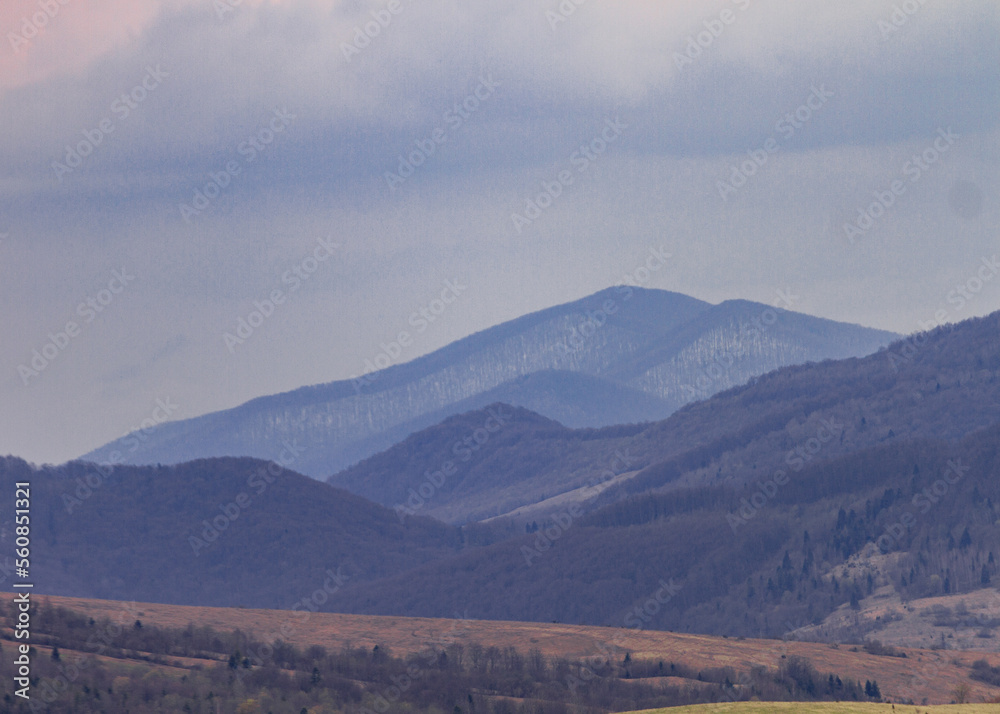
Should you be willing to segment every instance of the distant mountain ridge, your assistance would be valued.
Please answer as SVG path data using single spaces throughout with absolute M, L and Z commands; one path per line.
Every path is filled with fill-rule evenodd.
M 173 463 L 218 456 L 244 456 L 273 460 L 285 442 L 294 440 L 306 450 L 294 466 L 303 473 L 321 479 L 397 443 L 413 432 L 433 425 L 450 416 L 501 401 L 530 409 L 572 428 L 660 420 L 684 405 L 788 364 L 870 354 L 894 339 L 895 334 L 817 318 L 746 301 L 729 301 L 715 305 L 673 292 L 617 286 L 574 302 L 539 311 L 476 333 L 407 363 L 391 366 L 360 380 L 343 380 L 254 399 L 234 408 L 157 426 L 144 434 L 142 448 L 130 451 L 125 436 L 85 455 L 84 459 L 106 463 L 118 451 L 123 463 Z
M 403 504 L 413 512 L 403 514 L 340 489 L 252 459 L 207 459 L 170 467 L 119 466 L 98 477 L 89 463 L 37 468 L 15 458 L 0 459 L 0 544 L 13 538 L 14 482 L 32 481 L 32 543 L 38 581 L 46 592 L 207 604 L 286 605 L 322 586 L 323 609 L 361 613 L 490 618 L 620 625 L 666 583 L 670 600 L 642 621 L 646 627 L 750 636 L 800 629 L 883 593 L 906 599 L 965 593 L 996 585 L 1000 569 L 1000 312 L 913 336 L 867 357 L 785 367 L 680 410 L 658 423 L 573 430 L 519 407 L 496 405 L 448 418 L 336 476 L 352 489 L 377 488 L 388 506 Z M 436 510 L 453 522 L 490 515 L 484 508 L 520 498 L 554 508 L 455 527 L 422 516 Z M 588 499 L 574 494 L 580 482 L 604 487 Z M 13 574 L 13 558 L 0 558 L 0 580 Z
M 510 514 L 520 522 L 543 521 L 577 503 L 585 513 L 633 496 L 715 484 L 737 487 L 781 470 L 792 471 L 819 458 L 832 458 L 900 439 L 959 439 L 1000 419 L 1000 386 L 990 369 L 997 359 L 997 314 L 897 341 L 884 351 L 866 357 L 786 367 L 683 408 L 666 419 L 649 424 L 576 430 L 536 421 L 515 411 L 514 426 L 486 439 L 475 459 L 456 464 L 456 471 L 420 505 L 419 512 L 456 524 Z M 329 482 L 392 508 L 452 456 L 451 449 L 484 419 L 482 411 L 476 409 L 410 435 L 405 440 L 330 477 Z
M 507 490 L 528 490 L 540 479 L 554 486 L 574 478 L 599 479 L 618 453 L 627 453 L 632 474 L 589 499 L 570 498 L 552 510 L 514 517 L 521 535 L 338 594 L 331 607 L 341 611 L 439 616 L 460 604 L 475 602 L 474 617 L 619 624 L 628 608 L 667 575 L 676 579 L 677 593 L 650 618 L 650 627 L 749 636 L 815 625 L 839 610 L 851 621 L 860 601 L 938 596 L 995 587 L 1000 570 L 1000 428 L 1000 316 L 999 312 L 909 337 L 872 356 L 784 368 L 684 408 L 667 419 L 624 434 L 612 430 L 556 431 L 544 425 L 520 436 L 515 450 L 490 442 L 493 478 Z M 441 456 L 431 448 L 460 432 L 452 420 L 424 432 L 334 477 L 379 485 L 379 474 L 387 474 L 402 488 L 421 466 Z M 443 492 L 424 507 L 442 512 L 470 497 Z M 851 632 L 856 637 L 889 625 L 891 616 Z M 1000 619 L 980 620 L 982 637 L 992 637 Z M 527 479 L 506 463 L 535 463 Z M 485 456 L 477 482 L 489 483 Z

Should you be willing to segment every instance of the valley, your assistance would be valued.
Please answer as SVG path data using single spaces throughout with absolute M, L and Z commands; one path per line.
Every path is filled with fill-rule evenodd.
M 991 399 L 1000 400 L 999 314 L 929 332 L 903 370 L 892 359 L 903 343 L 866 357 L 782 368 L 651 423 L 573 429 L 521 407 L 498 403 L 447 418 L 321 483 L 278 464 L 246 458 L 202 459 L 178 465 L 102 467 L 81 462 L 39 468 L 15 458 L 0 459 L 0 484 L 31 480 L 36 496 L 34 535 L 41 589 L 50 594 L 212 606 L 291 607 L 290 591 L 310 591 L 331 572 L 344 574 L 322 609 L 347 613 L 444 617 L 466 611 L 476 619 L 616 625 L 666 579 L 680 583 L 680 590 L 644 624 L 650 628 L 718 635 L 778 638 L 801 627 L 830 642 L 870 634 L 849 616 L 879 592 L 906 600 L 956 595 L 987 587 L 999 575 L 1000 431 Z M 10 538 L 11 528 L 0 515 L 0 543 Z M 264 576 L 280 571 L 283 588 Z

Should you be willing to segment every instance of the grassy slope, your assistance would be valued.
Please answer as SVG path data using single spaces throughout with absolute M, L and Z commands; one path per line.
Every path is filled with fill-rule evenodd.
M 137 606 L 142 621 L 165 627 L 183 627 L 190 623 L 226 630 L 241 629 L 262 636 L 277 635 L 285 625 L 286 640 L 302 648 L 315 643 L 334 649 L 345 645 L 389 647 L 396 654 L 418 652 L 448 635 L 458 643 L 509 646 L 525 651 L 537 648 L 545 655 L 576 659 L 611 650 L 620 656 L 629 651 L 633 657 L 678 662 L 698 669 L 729 666 L 743 672 L 756 663 L 776 668 L 783 656 L 801 656 L 809 659 L 821 674 L 831 672 L 857 680 L 876 679 L 887 697 L 943 704 L 952 700 L 951 693 L 959 683 L 969 684 L 974 701 L 997 696 L 1000 692 L 968 679 L 970 663 L 983 656 L 993 664 L 1000 664 L 1000 656 L 988 653 L 907 649 L 908 658 L 884 657 L 818 643 L 746 639 L 742 640 L 666 632 L 556 624 L 347 615 L 299 612 L 226 608 L 205 608 L 144 603 Z M 52 603 L 85 612 L 96 618 L 104 616 L 115 619 L 125 606 L 120 602 L 59 597 L 47 597 Z M 988 711 L 1000 712 L 1000 705 Z
M 878 714 L 886 712 L 896 712 L 902 714 L 994 714 L 1000 711 L 1000 704 L 979 704 L 927 706 L 893 705 L 887 704 L 857 703 L 792 703 L 743 702 L 730 704 L 713 704 L 679 707 L 655 710 L 649 710 L 643 714 L 749 714 Z

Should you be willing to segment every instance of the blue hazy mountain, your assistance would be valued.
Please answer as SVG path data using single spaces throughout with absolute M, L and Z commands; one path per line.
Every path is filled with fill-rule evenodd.
M 524 407 L 572 428 L 661 420 L 683 406 L 783 366 L 873 353 L 896 337 L 893 333 L 827 320 L 737 299 L 715 305 L 673 292 L 618 286 L 570 303 L 535 312 L 469 336 L 419 358 L 372 373 L 362 380 L 341 380 L 254 399 L 234 408 L 165 424 L 143 434 L 141 448 L 135 448 L 136 435 L 123 437 L 82 456 L 88 461 L 107 462 L 114 451 L 124 453 L 124 464 L 177 463 L 205 457 L 242 456 L 274 460 L 293 439 L 303 451 L 291 467 L 321 479 L 405 439 L 408 435 L 451 416 L 498 402 Z

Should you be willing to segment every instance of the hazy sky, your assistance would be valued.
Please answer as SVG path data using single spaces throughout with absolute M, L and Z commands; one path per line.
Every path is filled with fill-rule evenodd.
M 792 290 L 801 312 L 909 333 L 936 316 L 952 322 L 1000 309 L 998 246 L 1000 6 L 995 0 L 847 0 L 469 1 L 8 0 L 0 12 L 0 329 L 0 450 L 43 463 L 73 458 L 153 418 L 183 418 L 237 405 L 251 397 L 352 376 L 453 281 L 460 294 L 398 357 L 403 362 L 489 325 L 627 281 L 717 301 L 740 297 L 772 303 L 778 290 Z M 652 247 L 672 253 L 669 265 L 642 282 L 641 266 Z M 256 308 L 270 313 L 241 344 L 227 338 Z

